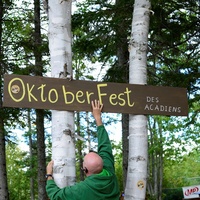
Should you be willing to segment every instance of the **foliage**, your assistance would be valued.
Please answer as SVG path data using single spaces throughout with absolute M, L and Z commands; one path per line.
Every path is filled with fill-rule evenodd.
M 158 182 L 162 182 L 163 186 L 167 191 L 167 188 L 173 188 L 173 190 L 185 186 L 197 184 L 199 180 L 198 175 L 199 170 L 197 154 L 199 143 L 200 121 L 200 117 L 196 112 L 197 104 L 193 106 L 195 107 L 194 112 L 191 110 L 189 117 L 168 117 L 154 116 L 150 117 L 149 122 L 149 128 L 150 132 L 149 139 L 149 179 L 149 184 L 151 183 L 154 188 L 154 195 L 156 192 L 155 184 L 159 188 Z M 163 176 L 160 171 L 160 167 L 163 168 Z M 192 123 L 190 122 L 194 115 L 195 121 L 194 119 Z M 167 194 L 166 198 L 168 198 L 168 192 L 165 195 Z M 191 177 L 196 177 L 194 179 Z
M 165 166 L 165 158 L 171 159 L 175 161 L 181 159 L 184 152 L 188 151 L 186 145 L 191 145 L 198 144 L 198 134 L 199 128 L 197 116 L 199 112 L 199 81 L 199 39 L 199 1 L 172 1 L 168 2 L 162 1 L 156 1 L 152 0 L 152 12 L 149 36 L 148 69 L 148 84 L 155 85 L 162 85 L 176 87 L 186 87 L 188 91 L 188 95 L 190 111 L 189 118 L 161 117 L 153 117 L 158 125 L 151 129 L 154 139 L 153 143 L 149 148 L 149 152 L 154 154 L 155 157 L 163 159 L 164 163 L 160 163 L 160 167 Z M 77 52 L 81 52 L 83 58 L 87 58 L 93 62 L 104 62 L 98 67 L 103 67 L 108 66 L 109 69 L 104 80 L 111 81 L 124 82 L 122 74 L 127 70 L 119 65 L 120 58 L 118 48 L 123 48 L 123 44 L 118 41 L 122 41 L 128 50 L 128 38 L 130 34 L 131 21 L 132 17 L 133 1 L 116 1 L 116 4 L 109 1 L 99 2 L 90 0 L 78 5 L 80 7 L 73 16 L 74 47 L 76 47 Z M 128 52 L 124 51 L 124 55 L 128 64 Z
M 164 174 L 164 186 L 163 193 L 165 196 L 164 200 L 183 199 L 183 192 L 182 187 L 192 186 L 195 185 L 199 185 L 199 179 L 200 181 L 199 172 L 200 169 L 199 164 L 200 160 L 199 159 L 199 148 L 194 148 L 196 149 L 192 149 L 189 153 L 185 153 L 182 158 L 183 159 L 177 160 L 172 160 L 168 159 L 165 161 Z
M 128 62 L 128 42 L 127 38 L 130 34 L 131 20 L 132 18 L 133 0 L 125 1 L 117 1 L 116 4 L 109 0 L 101 2 L 89 0 L 77 4 L 78 10 L 73 14 L 72 23 L 72 28 L 74 35 L 74 41 L 73 46 L 76 50 L 76 52 L 81 53 L 82 57 L 85 58 L 93 63 L 95 62 L 101 69 L 105 68 L 109 68 L 107 72 L 106 76 L 104 80 L 109 81 L 125 82 L 124 77 L 127 76 L 127 71 L 117 60 L 118 48 L 122 48 L 123 44 L 126 54 L 126 67 Z M 113 65 L 113 68 L 109 67 Z
M 122 142 L 118 142 L 120 143 L 112 143 L 113 151 L 114 152 L 115 166 L 116 175 L 117 177 L 120 190 L 121 191 L 123 191 L 123 177 L 124 173 L 123 175 L 122 164 L 122 157 L 123 159 L 122 152 Z
M 23 74 L 27 75 L 32 74 L 36 69 L 34 66 L 35 59 L 34 56 L 34 49 L 37 49 L 38 52 L 42 52 L 43 58 L 47 58 L 48 54 L 48 48 L 47 37 L 46 32 L 43 31 L 42 37 L 43 43 L 39 46 L 35 46 L 34 35 L 34 19 L 33 4 L 29 1 L 25 1 L 21 2 L 16 0 L 9 9 L 7 14 L 4 19 L 4 26 L 3 43 L 6 45 L 3 45 L 3 52 L 5 52 L 5 59 L 7 66 L 4 73 L 8 73 Z M 48 59 L 43 59 L 43 67 L 48 63 Z M 46 20 L 43 13 L 42 18 L 44 20 Z M 43 26 L 46 27 L 45 23 Z M 43 73 L 47 72 L 45 70 Z
M 198 151 L 199 153 L 199 148 L 195 148 L 195 149 L 190 150 L 190 152 L 183 155 L 182 159 L 178 160 L 169 160 L 171 159 L 166 160 L 166 164 L 164 168 L 164 187 L 166 188 L 170 187 L 171 188 L 176 188 L 188 186 L 195 185 L 199 184 L 200 177 L 199 176 L 199 172 L 200 168 L 199 163 L 200 161 Z
M 21 150 L 16 144 L 8 142 L 6 146 L 7 171 L 8 177 L 8 183 L 10 198 L 11 200 L 18 199 L 27 199 L 27 196 L 30 196 L 30 187 L 29 182 L 30 184 L 29 178 L 30 176 L 35 177 L 35 171 L 34 173 L 29 171 L 26 159 L 27 155 L 28 156 L 27 152 Z
M 42 64 L 44 67 L 43 74 L 47 72 L 47 68 L 48 58 L 47 60 L 48 52 L 47 37 L 46 33 L 42 28 L 42 43 L 38 44 L 35 40 L 35 32 L 34 27 L 35 25 L 33 7 L 33 2 L 27 1 L 14 1 L 16 2 L 3 1 L 3 6 L 0 8 L 3 9 L 4 13 L 2 25 L 3 30 L 2 35 L 1 54 L 4 56 L 1 56 L 1 87 L 3 87 L 3 74 L 7 73 L 11 73 L 31 75 L 35 75 L 40 70 L 39 66 L 35 66 L 35 52 L 40 53 L 42 52 L 43 61 Z M 12 127 L 17 128 L 21 127 L 23 128 L 27 126 L 27 121 L 25 118 L 24 120 L 26 109 L 6 108 L 1 108 L 1 115 L 3 118 L 5 133 L 4 137 L 8 143 L 16 140 L 12 136 Z M 24 165 L 22 168 L 25 174 L 24 166 L 29 167 L 31 163 L 35 162 L 34 166 L 38 166 L 34 156 L 33 160 L 32 162 L 30 158 L 24 157 L 23 164 L 18 162 L 19 166 Z M 19 194 L 14 194 L 12 199 L 26 199 L 19 195 L 25 195 L 22 190 L 22 192 L 18 192 Z M 25 178 L 19 179 L 19 183 L 21 182 L 26 187 L 28 186 L 27 182 Z M 26 173 L 27 177 L 31 177 L 33 172 L 29 170 Z M 28 192 L 26 192 L 26 198 L 30 195 L 30 187 Z M 36 175 L 36 171 L 34 171 L 34 177 L 38 177 Z M 43 14 L 41 19 L 46 20 Z M 43 23 L 43 28 L 44 28 L 47 23 Z M 10 166 L 8 161 L 8 170 Z M 45 151 L 44 147 L 42 151 Z M 0 163 L 4 163 L 2 160 Z M 35 184 L 35 188 L 38 186 Z M 18 179 L 15 177 L 16 181 Z M 43 168 L 45 169 L 45 165 Z
M 199 25 L 200 21 L 199 16 L 199 1 L 181 1 L 177 2 L 173 1 L 170 2 L 160 1 L 153 2 L 152 3 L 152 9 L 154 13 L 151 20 L 150 29 L 149 48 L 150 50 L 148 55 L 149 59 L 148 66 L 149 79 L 149 83 L 155 85 L 164 85 L 176 87 L 186 87 L 188 90 L 188 95 L 194 94 L 198 91 L 199 87 L 199 74 L 198 70 L 199 64 L 199 56 L 200 44 L 198 39 L 199 37 Z M 194 102 L 198 99 L 194 98 Z M 188 98 L 192 99 L 191 96 Z
M 186 87 L 188 90 L 188 95 L 194 94 L 194 101 L 198 100 L 196 94 L 199 88 L 198 70 L 199 66 L 199 22 L 199 9 L 198 1 L 182 1 L 177 3 L 176 1 L 167 2 L 161 1 L 152 1 L 152 12 L 154 13 L 151 18 L 149 37 L 148 68 L 148 83 L 152 85 L 164 85 L 176 87 Z M 120 0 L 115 4 L 108 1 L 100 2 L 90 0 L 77 4 L 78 10 L 74 13 L 72 21 L 74 37 L 74 47 L 78 53 L 81 53 L 83 58 L 86 58 L 92 62 L 103 62 L 103 66 L 100 67 L 110 66 L 105 80 L 112 81 L 116 81 L 121 82 L 125 69 L 120 67 L 121 66 L 116 67 L 116 64 L 119 59 L 118 45 L 123 48 L 122 44 L 118 42 L 122 40 L 127 50 L 128 48 L 128 38 L 130 33 L 133 5 L 133 0 L 124 1 Z M 127 52 L 125 57 L 128 59 L 128 51 Z
M 199 115 L 200 108 L 199 101 L 200 82 L 199 75 L 199 52 L 200 48 L 199 43 L 199 29 L 200 25 L 199 10 L 199 1 L 158 1 L 152 0 L 152 10 L 154 14 L 151 17 L 151 22 L 149 36 L 148 69 L 148 84 L 155 85 L 163 85 L 175 87 L 186 87 L 188 90 L 188 95 L 190 110 L 188 118 L 162 117 L 152 116 L 150 120 L 150 125 L 153 136 L 153 144 L 149 146 L 149 154 L 163 158 L 163 183 L 165 199 L 182 199 L 181 194 L 180 187 L 197 183 L 199 181 L 198 176 L 199 167 L 198 162 L 200 122 Z M 96 75 L 92 75 L 94 70 L 108 68 L 108 72 L 103 80 L 110 81 L 125 82 L 124 77 L 127 77 L 127 72 L 124 67 L 119 64 L 119 48 L 126 49 L 124 57 L 126 58 L 125 66 L 128 66 L 128 41 L 130 33 L 133 5 L 134 0 L 118 0 L 116 4 L 111 1 L 100 1 L 88 0 L 78 4 L 78 9 L 72 16 L 73 20 L 72 22 L 74 39 L 73 46 L 73 65 L 76 79 L 96 80 Z M 34 50 L 33 29 L 33 12 L 30 2 L 24 1 L 19 8 L 16 0 L 13 5 L 8 0 L 4 2 L 4 14 L 2 42 L 1 46 L 4 56 L 1 60 L 1 67 L 2 73 L 33 74 L 34 59 L 33 48 Z M 7 164 L 8 180 L 11 199 L 26 199 L 30 196 L 29 187 L 29 177 L 36 173 L 28 171 L 28 155 L 13 144 L 7 143 Z M 25 115 L 18 109 L 11 109 L 5 108 L 1 110 L 1 116 L 3 116 L 7 134 L 6 141 L 14 140 L 11 134 L 10 126 L 16 123 L 16 118 L 19 120 L 22 127 L 26 127 Z M 86 117 L 86 113 L 80 114 L 81 124 L 77 124 L 77 133 L 82 137 L 87 138 L 89 131 L 93 145 L 96 140 L 95 127 L 89 117 L 88 121 L 93 128 L 88 129 L 87 122 L 81 121 Z M 114 144 L 116 172 L 118 177 L 121 190 L 122 190 L 122 160 L 121 143 Z M 43 60 L 44 72 L 48 71 L 48 57 L 47 31 L 42 32 L 43 44 L 39 47 L 39 51 L 42 51 L 43 57 L 47 59 Z M 79 141 L 81 150 L 86 148 L 86 142 Z M 112 119 L 104 119 L 105 125 Z M 46 21 L 45 15 L 41 17 Z M 51 152 L 48 148 L 46 152 Z M 173 190 L 166 189 L 171 187 Z M 3 84 L 3 78 L 0 83 Z M 153 177 L 151 173 L 150 178 Z
M 175 189 L 165 189 L 163 190 L 164 196 L 163 200 L 176 200 L 174 199 L 178 200 L 182 200 L 183 198 L 183 193 L 182 188 L 179 188 Z

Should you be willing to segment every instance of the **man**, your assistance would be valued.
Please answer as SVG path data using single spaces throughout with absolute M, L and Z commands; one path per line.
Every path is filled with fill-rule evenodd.
M 91 102 L 92 108 L 92 113 L 95 119 L 97 127 L 98 139 L 98 153 L 91 152 L 87 154 L 84 158 L 83 169 L 86 175 L 86 179 L 83 181 L 74 185 L 75 186 L 70 186 L 60 189 L 55 183 L 52 176 L 53 172 L 53 160 L 47 166 L 47 172 L 48 176 L 47 181 L 46 190 L 50 200 L 82 200 L 119 200 L 119 191 L 117 179 L 115 174 L 114 163 L 114 158 L 112 152 L 111 144 L 109 139 L 108 134 L 104 127 L 102 122 L 101 113 L 103 106 L 96 100 Z

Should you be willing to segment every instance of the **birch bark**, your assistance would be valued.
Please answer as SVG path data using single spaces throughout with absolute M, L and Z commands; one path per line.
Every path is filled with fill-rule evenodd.
M 52 77 L 61 78 L 66 78 L 69 73 L 72 77 L 72 59 L 71 40 L 72 42 L 71 33 L 71 10 L 72 0 L 50 0 L 48 8 L 49 22 L 49 44 L 51 69 L 51 73 Z M 71 185 L 75 184 L 75 148 L 73 139 L 74 131 L 74 112 L 59 111 L 53 110 L 52 113 L 52 157 L 54 161 L 54 177 L 55 181 L 60 188 Z
M 147 117 L 143 115 L 130 115 L 129 120 L 129 155 L 128 166 L 127 179 L 125 193 L 125 200 L 144 200 L 146 193 L 147 169 L 147 161 L 148 157 L 147 151 L 148 147 L 147 126 Z M 131 36 L 129 46 L 130 55 L 129 57 L 130 61 L 129 72 L 129 82 L 132 84 L 147 84 L 147 48 L 149 25 L 150 4 L 149 0 L 135 0 L 133 15 Z

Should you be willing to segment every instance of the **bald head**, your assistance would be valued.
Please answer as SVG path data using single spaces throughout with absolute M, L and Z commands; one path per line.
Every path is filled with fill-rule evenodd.
M 93 174 L 97 174 L 101 172 L 103 168 L 103 161 L 101 157 L 96 153 L 92 152 L 88 153 L 84 158 L 83 167 L 84 169 L 87 168 L 88 172 L 86 175 L 88 176 Z

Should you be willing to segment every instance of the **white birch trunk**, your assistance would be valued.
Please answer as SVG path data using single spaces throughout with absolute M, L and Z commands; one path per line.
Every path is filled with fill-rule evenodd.
M 71 33 L 71 10 L 72 0 L 49 0 L 48 12 L 49 16 L 49 45 L 51 64 L 51 73 L 52 77 L 59 78 L 65 78 L 67 74 L 72 75 L 72 59 L 71 40 L 72 42 Z M 54 161 L 54 174 L 53 174 L 55 181 L 59 187 L 63 187 L 75 184 L 75 149 L 74 142 L 72 137 L 74 134 L 74 112 L 59 111 L 53 110 L 52 113 L 52 158 Z
M 127 179 L 125 191 L 125 200 L 144 200 L 146 193 L 147 171 L 148 147 L 147 124 L 147 117 L 143 115 L 130 115 L 129 122 L 129 153 L 128 166 Z M 132 25 L 132 29 L 129 47 L 130 55 L 129 80 L 130 84 L 147 84 L 147 52 L 148 44 L 147 46 L 149 26 L 150 2 L 147 0 L 135 0 L 133 16 Z

